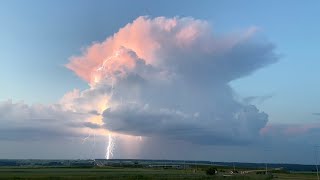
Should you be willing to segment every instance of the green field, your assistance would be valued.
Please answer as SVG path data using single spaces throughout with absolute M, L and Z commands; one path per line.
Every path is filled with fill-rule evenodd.
M 0 179 L 65 179 L 118 179 L 171 179 L 226 179 L 224 180 L 233 179 L 245 180 L 264 179 L 269 179 L 264 175 L 240 175 L 229 177 L 224 177 L 220 175 L 210 176 L 205 174 L 205 172 L 200 170 L 196 171 L 192 170 L 164 169 L 138 168 L 2 168 L 0 171 Z
M 274 179 L 279 180 L 317 180 L 317 175 L 314 173 L 276 173 L 278 174 L 274 174 Z
M 63 179 L 67 179 L 71 180 L 76 179 L 109 179 L 115 179 L 119 180 L 124 179 L 171 179 L 171 180 L 176 179 L 222 179 L 227 180 L 231 179 L 240 180 L 261 180 L 265 179 L 290 180 L 316 180 L 317 178 L 316 173 L 273 173 L 273 178 L 263 175 L 254 173 L 242 175 L 240 174 L 232 176 L 227 177 L 223 177 L 222 174 L 210 176 L 211 175 L 206 175 L 205 171 L 200 169 L 197 170 L 193 169 L 168 169 L 138 168 L 110 167 L 96 168 L 98 167 L 90 168 L 73 168 L 68 167 L 64 168 L 60 167 L 59 168 L 47 167 L 30 168 L 26 167 L 17 167 L 15 168 L 10 167 L 6 168 L 0 168 L 0 180 L 21 179 L 51 179 L 56 180 Z

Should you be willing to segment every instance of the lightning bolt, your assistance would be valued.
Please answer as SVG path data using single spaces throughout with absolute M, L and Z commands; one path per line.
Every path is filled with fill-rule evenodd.
M 108 159 L 109 159 L 113 156 L 114 146 L 114 141 L 111 133 L 109 131 L 108 138 L 108 144 L 107 146 L 105 158 Z M 114 91 L 113 93 L 114 87 L 114 80 L 112 77 L 112 81 L 111 92 L 110 99 L 112 98 Z
M 111 133 L 109 133 L 108 136 L 108 144 L 107 146 L 105 158 L 108 159 L 109 159 L 113 156 L 114 146 L 114 141 Z
M 87 135 L 86 137 L 82 139 L 82 144 L 83 144 L 91 137 L 91 133 L 88 133 L 88 137 Z
M 101 66 L 96 69 L 96 72 L 101 73 L 100 76 L 94 76 L 94 79 L 95 83 L 98 83 L 102 74 L 106 67 L 106 63 L 111 60 L 120 56 L 123 51 L 123 50 L 119 49 L 121 50 L 116 51 L 114 55 L 111 56 L 104 60 Z M 107 141 L 108 142 L 107 145 L 105 158 L 108 159 L 109 159 L 113 156 L 114 146 L 115 145 L 113 137 L 111 132 L 108 132 Z M 114 93 L 114 78 L 112 78 L 111 81 L 111 90 L 109 98 L 110 100 L 113 97 Z M 89 138 L 88 136 L 87 138 Z
M 97 84 L 99 81 L 100 83 L 101 78 L 103 78 L 102 75 L 103 77 L 103 73 L 106 68 L 106 63 L 111 60 L 120 56 L 123 52 L 123 50 L 121 49 L 117 51 L 113 54 L 115 55 L 110 56 L 103 61 L 102 65 L 97 68 L 93 74 L 92 72 L 92 74 L 94 82 L 92 83 Z M 97 72 L 99 74 L 94 73 Z
M 82 144 L 86 143 L 90 138 L 93 138 L 93 143 L 91 149 L 91 155 L 88 155 L 92 157 L 90 158 L 93 159 L 95 158 L 95 154 L 93 153 L 95 153 L 96 139 L 96 134 L 94 131 L 93 134 L 91 130 L 89 133 L 88 131 L 88 136 L 87 136 L 82 139 Z
M 119 50 L 117 51 L 116 51 L 114 55 L 110 56 L 106 59 L 105 59 L 100 67 L 95 70 L 97 71 L 101 71 L 105 69 L 105 65 L 107 62 L 108 61 L 114 58 L 119 57 L 119 54 L 120 56 L 123 50 Z

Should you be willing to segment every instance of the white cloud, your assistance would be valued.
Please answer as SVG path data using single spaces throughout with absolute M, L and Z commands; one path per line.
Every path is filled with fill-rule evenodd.
M 83 93 L 94 95 L 87 97 L 81 95 L 81 101 L 86 101 L 90 107 L 96 106 L 95 110 L 100 108 L 94 102 L 90 103 L 94 98 L 102 95 L 106 96 L 104 100 L 105 106 L 103 115 L 106 128 L 115 132 L 146 136 L 161 136 L 186 140 L 196 143 L 238 143 L 249 142 L 259 136 L 259 130 L 264 127 L 269 117 L 252 105 L 246 105 L 239 102 L 233 97 L 233 89 L 228 85 L 231 81 L 248 75 L 257 70 L 277 61 L 277 56 L 274 52 L 273 44 L 255 38 L 256 28 L 250 28 L 238 34 L 220 35 L 213 33 L 211 26 L 205 21 L 189 18 L 168 18 L 160 17 L 152 19 L 147 17 L 139 17 L 134 22 L 127 25 L 101 43 L 96 43 L 90 46 L 79 56 L 72 57 L 70 63 L 66 66 L 90 84 L 90 89 Z

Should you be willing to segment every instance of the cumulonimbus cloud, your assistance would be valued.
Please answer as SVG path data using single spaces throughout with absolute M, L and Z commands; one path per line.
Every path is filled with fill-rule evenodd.
M 260 129 L 264 127 L 268 120 L 267 114 L 258 110 L 255 106 L 241 103 L 234 99 L 233 90 L 228 83 L 232 81 L 246 76 L 257 70 L 277 61 L 278 57 L 275 53 L 273 44 L 255 37 L 257 28 L 252 27 L 242 32 L 222 35 L 213 32 L 214 28 L 206 21 L 194 19 L 189 17 L 181 18 L 177 17 L 171 18 L 160 17 L 152 18 L 143 16 L 138 18 L 101 43 L 95 43 L 90 46 L 80 55 L 72 57 L 66 66 L 90 84 L 90 88 L 83 93 L 63 99 L 64 105 L 75 100 L 81 104 L 92 104 L 92 98 L 105 96 L 105 105 L 102 111 L 94 108 L 86 110 L 102 113 L 105 129 L 120 133 L 143 136 L 158 136 L 208 144 L 238 142 L 249 142 L 258 137 Z

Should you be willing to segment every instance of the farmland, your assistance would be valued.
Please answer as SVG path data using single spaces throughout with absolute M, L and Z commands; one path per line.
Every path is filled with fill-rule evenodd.
M 38 180 L 43 179 L 67 179 L 71 180 L 76 179 L 139 179 L 209 179 L 222 179 L 261 180 L 273 179 L 284 180 L 296 180 L 300 179 L 309 180 L 317 179 L 316 173 L 313 171 L 313 167 L 308 165 L 297 165 L 271 164 L 266 176 L 263 164 L 233 163 L 215 163 L 207 161 L 184 161 L 162 160 L 102 160 L 97 159 L 95 160 L 0 160 L 0 180 L 9 179 L 34 179 Z M 304 170 L 310 168 L 312 171 L 290 171 L 289 168 L 296 169 L 300 169 Z M 207 169 L 214 168 L 214 175 L 209 175 Z M 286 168 L 278 168 L 283 165 Z
M 200 170 L 196 171 L 190 170 L 164 169 L 158 169 L 136 168 L 2 168 L 0 171 L 0 179 L 71 179 L 69 180 L 76 179 L 245 179 L 269 179 L 263 175 L 240 175 L 227 177 L 219 176 L 220 175 L 212 176 L 206 175 L 204 171 Z

